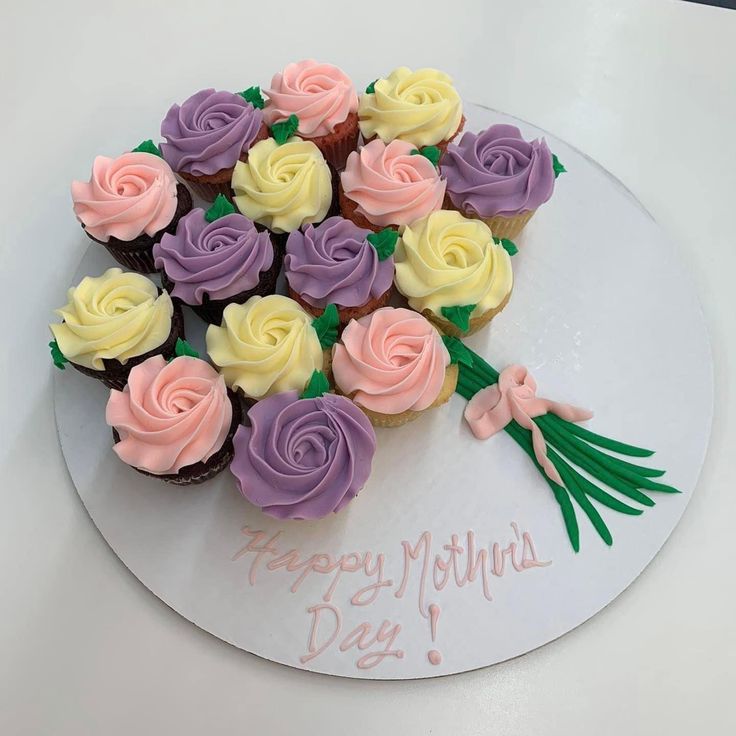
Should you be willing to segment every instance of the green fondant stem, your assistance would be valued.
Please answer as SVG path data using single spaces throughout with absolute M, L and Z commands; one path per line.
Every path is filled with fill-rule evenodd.
M 591 444 L 598 446 L 616 453 L 633 457 L 649 457 L 653 455 L 653 451 L 628 444 L 599 435 L 580 425 L 555 416 L 552 421 L 560 428 L 568 431 Z

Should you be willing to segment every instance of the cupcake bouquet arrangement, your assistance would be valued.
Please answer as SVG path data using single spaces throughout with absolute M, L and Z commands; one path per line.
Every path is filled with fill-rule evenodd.
M 179 485 L 201 483 L 228 469 L 245 499 L 278 519 L 317 519 L 344 508 L 366 484 L 376 448 L 376 432 L 403 425 L 459 393 L 470 400 L 465 418 L 479 438 L 506 428 L 527 451 L 552 488 L 575 547 L 573 499 L 600 530 L 586 497 L 614 498 L 566 462 L 589 471 L 593 477 L 645 504 L 642 488 L 661 491 L 651 472 L 618 459 L 604 460 L 595 445 L 617 452 L 639 450 L 595 436 L 575 423 L 590 415 L 535 398 L 530 376 L 499 374 L 460 339 L 488 326 L 512 298 L 515 240 L 539 207 L 551 198 L 562 165 L 543 140 L 527 141 L 513 125 L 494 125 L 482 131 L 465 130 L 462 101 L 449 76 L 437 70 L 401 67 L 367 85 L 360 95 L 348 75 L 333 65 L 307 60 L 287 65 L 262 89 L 254 85 L 240 92 L 205 89 L 170 107 L 162 119 L 159 144 L 149 140 L 115 157 L 97 156 L 89 180 L 72 183 L 73 209 L 82 229 L 121 265 L 86 277 L 70 289 L 51 329 L 53 362 L 103 382 L 110 390 L 106 411 L 113 451 L 136 471 Z M 205 357 L 186 343 L 182 313 L 187 308 L 207 323 Z M 628 513 L 623 502 L 613 499 L 608 507 Z M 277 294 L 277 278 L 283 270 L 286 287 Z

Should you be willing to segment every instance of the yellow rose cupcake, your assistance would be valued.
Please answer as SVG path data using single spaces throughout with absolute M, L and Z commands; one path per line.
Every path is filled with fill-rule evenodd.
M 515 246 L 510 241 L 496 242 L 488 226 L 480 220 L 467 218 L 456 211 L 438 210 L 405 228 L 397 244 L 395 255 L 395 281 L 397 288 L 408 300 L 410 306 L 425 316 L 445 333 L 459 338 L 475 333 L 505 307 L 510 297 L 513 285 L 513 275 L 509 251 L 515 252 Z
M 208 354 L 223 376 L 228 387 L 242 391 L 246 398 L 258 400 L 279 392 L 294 390 L 302 393 L 314 371 L 328 372 L 330 362 L 324 351 L 331 347 L 337 336 L 338 314 L 334 305 L 329 305 L 322 316 L 315 318 L 309 314 L 294 300 L 280 295 L 270 295 L 265 297 L 253 296 L 243 304 L 232 303 L 225 308 L 221 326 L 211 325 L 206 332 L 206 345 Z
M 235 203 L 241 213 L 275 233 L 289 233 L 308 223 L 318 223 L 325 219 L 333 202 L 333 185 L 331 171 L 321 152 L 313 142 L 291 137 L 281 144 L 272 137 L 255 144 L 249 151 L 248 161 L 236 163 L 232 179 Z M 289 125 L 288 121 L 278 125 Z
M 398 67 L 385 78 L 379 79 L 369 85 L 359 102 L 358 115 L 361 132 L 366 142 L 379 137 L 385 144 L 397 139 L 407 141 L 418 147 L 437 145 L 442 151 L 462 128 L 464 123 L 462 102 L 448 75 L 438 70 L 426 68 L 413 71 L 406 67 Z
M 174 304 L 166 291 L 160 291 L 154 283 L 141 274 L 124 272 L 119 268 L 111 268 L 99 277 L 86 277 L 68 291 L 68 303 L 55 311 L 64 321 L 49 325 L 55 339 L 50 345 L 54 363 L 61 369 L 67 361 L 78 371 L 102 381 L 106 386 L 120 390 L 126 385 L 129 372 L 134 366 L 155 355 L 161 355 L 167 359 L 174 357 L 177 340 L 184 337 L 183 318 L 179 307 Z

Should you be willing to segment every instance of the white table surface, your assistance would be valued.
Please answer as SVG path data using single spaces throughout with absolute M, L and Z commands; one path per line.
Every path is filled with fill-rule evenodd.
M 377 0 L 351 12 L 349 2 L 257 2 L 68 2 L 37 8 L 34 3 L 3 3 L 0 42 L 2 228 L 0 234 L 4 358 L 0 364 L 0 734 L 269 734 L 565 734 L 734 733 L 736 645 L 733 529 L 736 522 L 736 391 L 728 384 L 736 354 L 736 246 L 732 213 L 736 205 L 736 12 L 682 2 L 666 1 L 519 0 L 412 4 Z M 452 73 L 465 96 L 535 123 L 576 145 L 620 178 L 672 235 L 673 245 L 692 269 L 710 329 L 715 362 L 716 404 L 712 440 L 701 482 L 680 526 L 643 576 L 615 602 L 580 629 L 522 658 L 481 671 L 423 682 L 375 683 L 308 674 L 257 659 L 220 642 L 181 619 L 141 586 L 109 550 L 80 504 L 65 469 L 53 421 L 47 324 L 87 244 L 70 213 L 69 181 L 86 176 L 94 154 L 121 150 L 155 133 L 168 105 L 207 85 L 237 89 L 268 80 L 286 62 L 310 56 L 332 61 L 350 73 L 360 87 L 397 65 L 434 66 Z

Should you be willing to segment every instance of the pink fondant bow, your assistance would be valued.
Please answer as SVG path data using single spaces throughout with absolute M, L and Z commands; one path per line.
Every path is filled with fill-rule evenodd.
M 550 412 L 568 421 L 577 422 L 592 418 L 592 412 L 567 404 L 536 397 L 536 382 L 526 368 L 520 365 L 511 365 L 501 372 L 497 383 L 478 391 L 468 402 L 464 415 L 474 435 L 479 439 L 486 439 L 505 428 L 513 419 L 522 427 L 531 431 L 533 447 L 537 461 L 550 479 L 562 486 L 562 481 L 557 470 L 548 457 L 546 442 L 540 429 L 532 419 Z

